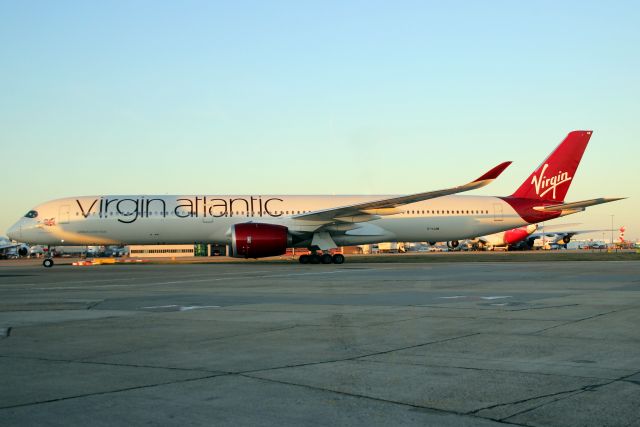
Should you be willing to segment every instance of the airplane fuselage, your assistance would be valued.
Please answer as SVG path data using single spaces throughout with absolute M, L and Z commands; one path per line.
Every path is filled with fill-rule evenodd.
M 87 196 L 66 198 L 47 202 L 34 208 L 35 218 L 23 217 L 11 230 L 14 239 L 30 243 L 57 245 L 154 244 L 181 244 L 201 242 L 225 244 L 229 241 L 228 231 L 232 225 L 250 222 L 283 225 L 293 232 L 312 232 L 320 225 L 308 220 L 294 218 L 299 214 L 385 198 L 390 196 L 219 196 L 204 195 L 165 196 Z M 329 229 L 336 244 L 342 246 L 393 241 L 443 241 L 461 239 L 495 232 L 528 224 L 507 202 L 497 197 L 452 195 L 406 205 L 397 214 L 374 217 L 363 223 L 357 217 L 350 222 L 362 224 L 350 229 L 349 218 L 344 218 Z

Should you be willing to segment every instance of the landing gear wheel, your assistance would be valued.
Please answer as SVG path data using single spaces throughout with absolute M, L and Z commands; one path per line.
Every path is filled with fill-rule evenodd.
M 325 253 L 320 256 L 321 263 L 324 264 L 331 264 L 332 262 L 332 258 L 331 254 Z
M 301 255 L 299 258 L 299 263 L 302 264 L 308 264 L 310 262 L 310 258 L 309 255 Z
M 345 259 L 344 255 L 340 254 L 334 254 L 332 257 L 332 262 L 335 264 L 343 264 L 345 260 Z
M 53 259 L 50 258 L 44 259 L 42 265 L 47 268 L 51 268 L 54 264 L 54 263 Z
M 310 255 L 310 263 L 313 264 L 319 264 L 321 261 L 320 256 L 317 254 L 314 254 Z

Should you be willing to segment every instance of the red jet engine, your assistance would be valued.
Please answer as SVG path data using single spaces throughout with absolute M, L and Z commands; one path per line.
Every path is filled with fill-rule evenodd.
M 508 230 L 504 232 L 504 242 L 507 244 L 514 244 L 525 239 L 530 234 L 527 230 L 527 226 L 514 229 Z
M 291 241 L 287 227 L 273 224 L 255 223 L 242 223 L 231 226 L 231 256 L 235 257 L 252 258 L 275 256 L 284 254 Z

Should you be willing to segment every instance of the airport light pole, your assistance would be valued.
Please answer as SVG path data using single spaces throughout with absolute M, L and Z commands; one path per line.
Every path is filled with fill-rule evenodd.
M 611 244 L 612 248 L 614 246 L 613 237 L 613 230 L 614 218 L 614 214 L 611 214 Z

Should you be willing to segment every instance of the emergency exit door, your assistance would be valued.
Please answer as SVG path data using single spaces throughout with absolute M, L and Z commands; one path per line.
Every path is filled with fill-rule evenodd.
M 65 224 L 69 222 L 70 212 L 70 206 L 68 205 L 61 205 L 59 209 L 59 213 L 58 222 L 61 224 Z
M 503 221 L 503 208 L 502 204 L 496 204 L 493 204 L 493 211 L 494 221 L 498 222 L 499 221 Z

